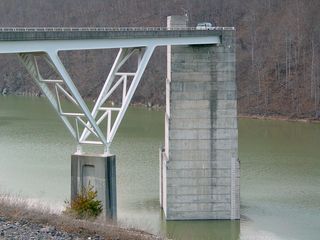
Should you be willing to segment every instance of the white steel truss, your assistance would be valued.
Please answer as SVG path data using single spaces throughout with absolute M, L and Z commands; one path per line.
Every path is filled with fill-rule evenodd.
M 221 40 L 219 35 L 205 36 L 173 37 L 159 37 L 155 34 L 146 38 L 136 38 L 132 37 L 115 39 L 111 38 L 104 39 L 64 40 L 0 41 L 0 53 L 13 53 L 17 54 L 19 58 L 32 77 L 35 82 L 40 88 L 62 120 L 71 134 L 76 140 L 78 144 L 77 150 L 80 154 L 82 150 L 81 146 L 87 144 L 96 144 L 104 146 L 105 153 L 109 152 L 109 148 L 113 140 L 133 96 L 154 50 L 156 46 L 179 45 L 184 45 L 219 44 Z M 111 49 L 113 48 L 120 48 L 119 52 L 112 67 L 99 96 L 92 110 L 90 110 L 76 87 L 69 74 L 62 63 L 58 55 L 58 51 L 101 49 Z M 44 79 L 39 70 L 37 58 L 43 58 L 47 63 L 58 75 L 60 79 Z M 138 65 L 135 72 L 120 72 L 121 67 L 127 62 L 130 57 L 138 53 Z M 106 105 L 112 93 L 122 87 L 122 99 L 120 107 L 110 107 Z M 64 111 L 62 105 L 62 96 L 73 104 L 79 110 L 75 112 Z M 104 131 L 102 126 L 107 126 Z
M 92 144 L 103 145 L 105 148 L 105 152 L 109 152 L 109 148 L 123 118 L 132 98 L 155 48 L 154 46 L 121 48 L 106 80 L 99 96 L 91 112 L 73 82 L 70 76 L 65 68 L 56 52 L 42 53 L 18 53 L 19 58 L 33 79 L 40 88 L 60 117 L 73 137 L 75 138 L 78 143 L 77 151 L 82 152 L 81 144 Z M 59 75 L 61 79 L 44 79 L 40 73 L 38 65 L 37 58 L 43 58 L 54 71 Z M 119 72 L 119 70 L 128 60 L 136 52 L 139 60 L 136 72 Z M 109 99 L 112 94 L 122 86 L 122 99 L 120 107 L 109 107 L 104 105 Z M 73 112 L 63 111 L 61 100 L 61 96 L 67 99 L 77 107 L 78 112 Z M 102 122 L 106 122 L 107 127 L 104 134 L 100 127 Z M 117 111 L 116 119 L 112 123 L 112 114 Z M 128 78 L 132 78 L 131 85 L 128 84 Z M 89 140 L 89 136 L 93 136 L 96 140 Z

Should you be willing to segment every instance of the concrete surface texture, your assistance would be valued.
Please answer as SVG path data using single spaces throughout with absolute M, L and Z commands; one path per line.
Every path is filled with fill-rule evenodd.
M 165 150 L 160 152 L 160 166 L 161 170 L 160 177 L 160 201 L 168 220 L 211 219 L 240 219 L 240 213 L 240 171 L 238 157 L 237 100 L 236 96 L 237 92 L 235 78 L 235 30 L 223 30 L 221 34 L 221 44 L 217 45 L 179 46 L 168 47 L 167 99 L 165 132 Z M 168 27 L 186 26 L 187 16 L 170 16 L 168 20 Z
M 84 187 L 88 188 L 89 184 L 94 187 L 98 194 L 97 199 L 101 201 L 103 206 L 103 215 L 108 219 L 116 219 L 117 215 L 117 209 L 116 186 L 116 160 L 115 155 L 111 155 L 107 156 L 101 155 L 73 154 L 71 158 L 71 199 L 73 199 Z

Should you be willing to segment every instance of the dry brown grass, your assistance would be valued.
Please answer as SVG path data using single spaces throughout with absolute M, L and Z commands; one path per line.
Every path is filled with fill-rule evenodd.
M 26 221 L 30 223 L 53 226 L 58 230 L 70 233 L 79 234 L 84 237 L 95 235 L 98 235 L 106 239 L 127 239 L 131 240 L 136 239 L 143 239 L 147 240 L 158 239 L 163 239 L 156 236 L 140 230 L 130 228 L 120 227 L 111 221 L 108 222 L 99 220 L 92 222 L 84 220 L 79 220 L 72 218 L 69 216 L 53 213 L 47 208 L 43 206 L 39 206 L 35 208 L 35 206 L 30 207 L 27 201 L 20 198 L 14 198 L 7 195 L 0 195 L 0 216 L 1 216 L 8 220 L 15 221 Z

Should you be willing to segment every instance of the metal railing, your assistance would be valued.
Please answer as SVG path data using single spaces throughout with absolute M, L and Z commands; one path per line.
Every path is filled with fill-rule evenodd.
M 200 29 L 195 27 L 185 27 L 181 28 L 173 27 L 168 28 L 166 27 L 1 27 L 0 32 L 68 32 L 95 31 L 187 31 L 202 31 L 225 30 L 235 30 L 235 28 L 233 27 L 212 27 L 204 29 Z

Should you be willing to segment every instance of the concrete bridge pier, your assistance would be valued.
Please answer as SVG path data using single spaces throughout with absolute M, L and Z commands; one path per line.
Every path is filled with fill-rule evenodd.
M 220 34 L 221 44 L 204 45 L 168 46 L 168 65 L 166 95 L 167 99 L 165 121 L 165 147 L 160 153 L 160 202 L 167 220 L 220 219 L 240 219 L 240 171 L 238 157 L 237 99 L 236 94 L 235 69 L 235 30 L 223 29 Z M 181 16 L 170 16 L 168 20 L 168 27 L 186 27 L 187 17 Z
M 71 200 L 75 198 L 82 190 L 85 187 L 93 186 L 94 190 L 97 191 L 97 199 L 102 202 L 103 210 L 102 216 L 106 219 L 116 219 L 117 215 L 117 209 L 116 186 L 116 160 L 115 155 L 98 155 L 80 154 L 74 153 L 71 158 Z

